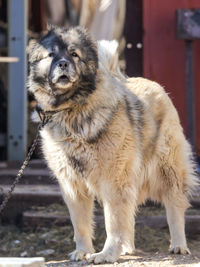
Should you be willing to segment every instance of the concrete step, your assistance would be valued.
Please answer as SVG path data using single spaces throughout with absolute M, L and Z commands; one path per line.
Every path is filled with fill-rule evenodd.
M 0 257 L 0 267 L 25 267 L 23 266 L 30 267 L 45 267 L 45 259 L 41 257 L 29 258 L 25 258 L 7 257 Z

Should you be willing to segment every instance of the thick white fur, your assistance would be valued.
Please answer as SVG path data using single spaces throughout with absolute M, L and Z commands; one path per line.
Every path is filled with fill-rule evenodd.
M 117 46 L 115 42 L 110 45 L 104 41 L 98 44 L 99 64 L 97 89 L 89 98 L 87 107 L 77 107 L 77 112 L 81 111 L 81 115 L 94 114 L 92 127 L 85 125 L 78 135 L 74 133 L 71 125 L 73 117 L 65 111 L 55 114 L 52 123 L 45 126 L 41 133 L 43 141 L 43 148 L 44 154 L 50 168 L 59 181 L 64 199 L 69 209 L 73 225 L 76 244 L 76 250 L 71 253 L 71 260 L 81 260 L 86 258 L 97 263 L 106 261 L 113 262 L 117 260 L 121 254 L 134 253 L 134 216 L 138 205 L 145 202 L 147 197 L 164 204 L 166 208 L 171 237 L 171 245 L 170 250 L 175 253 L 189 253 L 186 242 L 184 227 L 184 211 L 189 205 L 187 197 L 196 183 L 191 156 L 191 149 L 183 134 L 177 113 L 170 99 L 161 86 L 154 82 L 141 78 L 126 79 L 120 72 L 118 68 L 118 57 L 116 52 Z M 93 231 L 93 223 L 92 216 L 94 196 L 100 199 L 103 205 L 104 209 L 107 238 L 103 250 L 95 254 L 92 243 Z M 70 165 L 68 155 L 73 155 L 84 162 L 85 171 L 81 174 Z M 90 143 L 86 141 L 90 136 L 94 136 L 97 131 L 106 126 L 106 131 L 97 142 Z M 126 98 L 134 109 L 129 109 L 123 100 Z M 138 110 L 138 98 L 142 104 L 142 111 Z M 107 123 L 107 118 L 111 117 L 111 110 L 115 110 L 113 117 Z M 77 123 L 81 120 L 82 116 L 75 114 Z M 65 129 L 71 132 L 70 136 L 66 135 Z M 134 118 L 132 125 L 130 115 Z
M 118 45 L 119 45 L 117 41 L 115 40 L 110 41 L 106 40 L 101 40 L 97 42 L 98 50 L 98 54 L 99 60 L 107 69 L 112 75 L 114 75 L 123 81 L 125 81 L 125 76 L 121 73 L 118 62 L 118 52 L 117 54 Z

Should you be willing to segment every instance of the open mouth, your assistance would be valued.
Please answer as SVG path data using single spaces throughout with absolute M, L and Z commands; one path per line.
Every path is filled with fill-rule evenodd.
M 62 75 L 58 78 L 58 82 L 60 82 L 64 83 L 69 82 L 69 80 L 67 76 L 66 75 Z

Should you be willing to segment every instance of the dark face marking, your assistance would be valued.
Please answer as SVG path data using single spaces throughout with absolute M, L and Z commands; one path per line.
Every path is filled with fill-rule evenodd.
M 82 174 L 83 174 L 85 170 L 85 166 L 84 162 L 80 159 L 78 159 L 74 156 L 68 156 L 68 159 L 69 163 L 74 170 Z
M 53 107 L 57 107 L 70 99 L 76 102 L 85 102 L 87 98 L 96 88 L 96 74 L 98 66 L 98 58 L 95 44 L 85 30 L 80 27 L 76 27 L 68 30 L 61 28 L 57 28 L 50 31 L 29 49 L 30 53 L 29 59 L 30 63 L 30 73 L 29 78 L 34 88 L 38 91 L 38 88 L 45 90 L 48 94 L 52 94 L 52 101 L 49 101 Z
M 40 76 L 33 76 L 33 81 L 43 87 L 45 87 L 47 83 L 46 79 L 44 77 Z

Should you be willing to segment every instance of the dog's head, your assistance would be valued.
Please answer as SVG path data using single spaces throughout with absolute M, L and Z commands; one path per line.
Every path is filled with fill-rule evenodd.
M 29 91 L 36 95 L 36 98 L 39 99 L 41 93 L 44 97 L 45 93 L 51 101 L 50 101 L 53 106 L 57 106 L 64 101 L 72 98 L 78 100 L 85 98 L 95 89 L 95 82 L 98 65 L 98 59 L 96 46 L 86 31 L 80 27 L 76 27 L 68 30 L 61 28 L 53 28 L 44 36 L 39 41 L 32 40 L 29 44 L 28 50 L 30 69 L 30 74 L 28 80 Z

